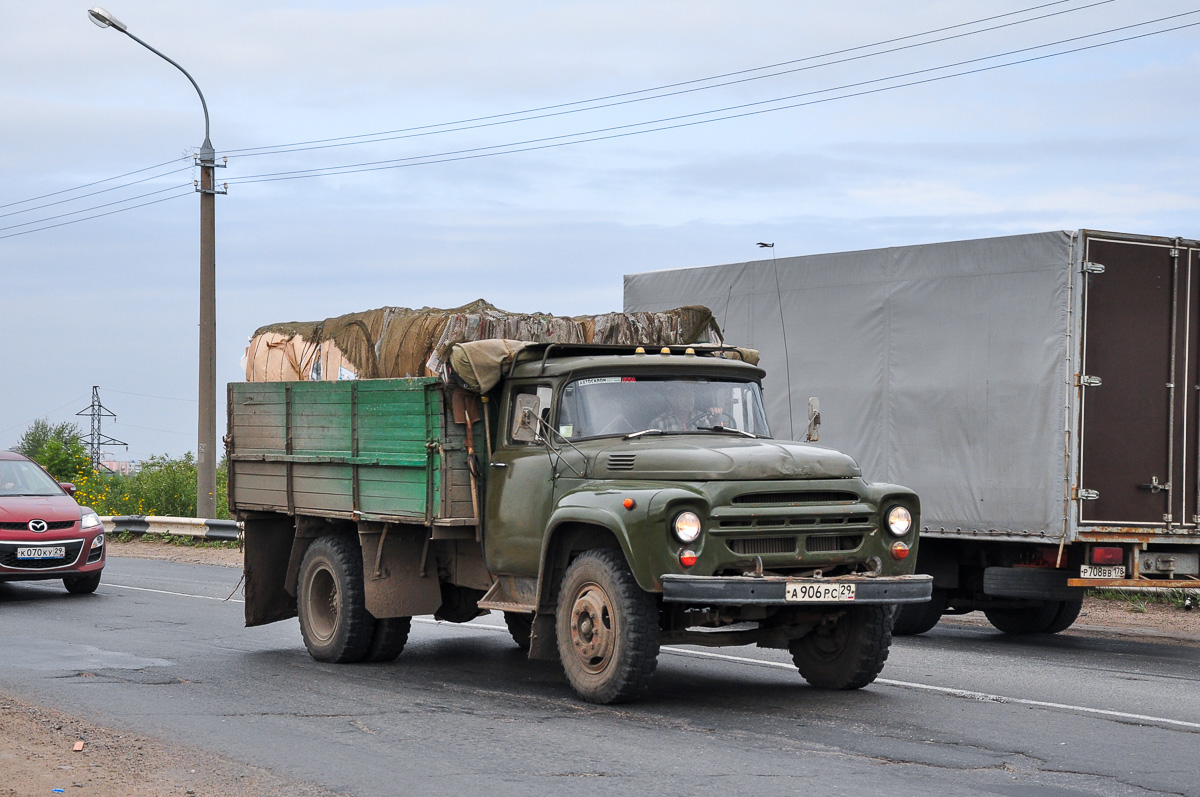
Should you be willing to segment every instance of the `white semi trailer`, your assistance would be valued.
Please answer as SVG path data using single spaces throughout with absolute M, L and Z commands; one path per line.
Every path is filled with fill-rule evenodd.
M 625 276 L 626 312 L 699 304 L 711 307 L 729 342 L 758 349 L 769 377 L 764 385 L 769 420 L 776 437 L 804 435 L 812 396 L 824 411 L 819 440 L 856 457 L 864 471 L 911 486 L 922 497 L 922 541 L 917 571 L 934 576 L 934 600 L 906 607 L 896 616 L 897 633 L 919 633 L 933 627 L 942 614 L 983 610 L 996 628 L 1009 633 L 1058 632 L 1074 623 L 1087 586 L 1200 588 L 1200 241 L 1082 229 L 642 273 Z

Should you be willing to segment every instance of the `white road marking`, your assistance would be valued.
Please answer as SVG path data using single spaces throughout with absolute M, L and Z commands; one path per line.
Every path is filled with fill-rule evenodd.
M 103 582 L 101 586 L 106 587 L 153 593 L 218 601 L 223 602 L 236 603 L 243 604 L 243 600 L 232 598 L 225 598 L 170 591 Z
M 881 678 L 877 678 L 874 683 L 889 686 L 927 691 L 980 701 L 1030 706 L 1082 712 L 1115 718 L 1161 723 L 1200 731 L 1200 723 L 1095 708 L 1083 706 L 1025 699 L 939 686 Z M 794 671 L 794 665 L 751 658 L 664 646 L 661 650 L 672 654 L 715 659 Z
M 919 690 L 979 701 L 1019 705 L 1080 712 L 1118 719 L 1158 723 L 1200 731 L 1200 723 L 1165 718 L 1076 705 L 1009 697 L 1000 695 L 882 678 L 877 678 L 873 683 L 887 686 Z M 660 650 L 669 654 L 719 660 L 791 671 L 795 669 L 794 665 L 760 659 L 692 650 L 671 646 L 663 646 Z M 506 626 L 486 624 L 456 624 L 434 619 L 414 618 L 413 622 L 438 626 L 456 626 L 463 629 L 493 632 L 507 632 Z M 223 598 L 114 584 L 105 582 L 104 586 L 146 592 L 219 601 L 227 601 Z M 231 598 L 228 602 L 241 604 L 245 601 Z

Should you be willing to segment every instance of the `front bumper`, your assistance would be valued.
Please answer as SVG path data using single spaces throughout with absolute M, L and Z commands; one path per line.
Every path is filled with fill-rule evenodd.
M 664 602 L 704 605 L 788 605 L 836 606 L 837 602 L 786 600 L 785 589 L 787 584 L 820 585 L 852 584 L 856 587 L 853 600 L 839 603 L 872 604 L 894 604 L 926 602 L 931 598 L 933 583 L 932 576 L 922 574 L 882 577 L 858 576 L 843 576 L 832 578 L 790 578 L 775 576 L 732 576 L 726 577 L 667 574 L 662 576 L 663 598 Z

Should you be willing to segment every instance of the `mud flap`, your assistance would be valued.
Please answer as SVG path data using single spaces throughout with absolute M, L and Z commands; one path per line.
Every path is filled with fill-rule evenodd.
M 402 617 L 434 614 L 442 604 L 442 594 L 436 572 L 421 574 L 425 530 L 419 527 L 415 529 L 391 527 L 386 533 L 360 530 L 359 537 L 362 548 L 366 609 L 377 618 Z M 383 539 L 382 556 L 378 549 Z
M 245 538 L 244 552 L 245 604 L 245 623 L 247 627 L 261 625 L 291 618 L 297 615 L 296 599 L 285 587 L 294 535 L 294 526 L 291 518 L 284 515 L 267 519 L 248 519 L 244 520 Z

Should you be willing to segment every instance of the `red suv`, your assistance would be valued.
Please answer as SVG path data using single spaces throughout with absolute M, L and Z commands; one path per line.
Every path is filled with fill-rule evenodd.
M 62 579 L 68 592 L 79 594 L 94 592 L 100 583 L 105 557 L 104 529 L 98 516 L 89 508 L 82 508 L 73 500 L 74 485 L 58 483 L 36 463 L 24 456 L 10 451 L 0 451 L 0 581 Z

